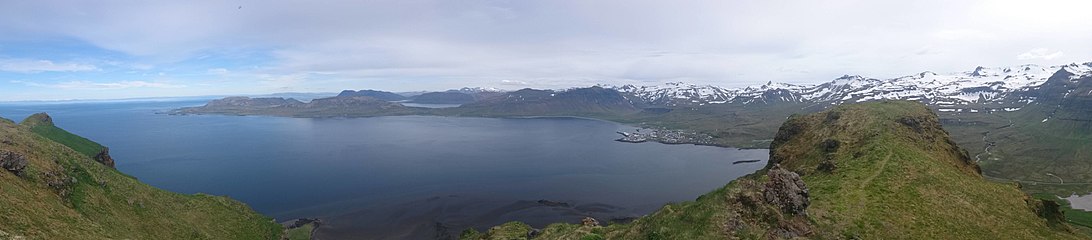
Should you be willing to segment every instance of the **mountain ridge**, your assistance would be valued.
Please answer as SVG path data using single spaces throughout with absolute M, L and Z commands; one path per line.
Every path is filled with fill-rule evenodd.
M 1041 67 L 1037 65 L 1027 64 L 1011 67 L 1001 67 L 989 68 L 980 66 L 971 71 L 942 74 L 929 71 L 888 79 L 869 78 L 856 75 L 846 75 L 827 82 L 803 85 L 770 82 L 762 85 L 737 88 L 726 88 L 709 85 L 699 85 L 677 82 L 648 86 L 624 85 L 620 86 L 602 85 L 597 86 L 615 89 L 621 92 L 630 93 L 653 105 L 672 106 L 699 105 L 727 103 L 739 103 L 743 104 L 781 102 L 826 103 L 862 102 L 872 100 L 916 100 L 934 105 L 981 103 L 1030 103 L 1035 99 L 1024 96 L 1013 96 L 1014 93 L 1036 90 L 1056 73 L 1065 72 L 1075 77 L 1092 75 L 1092 62 Z

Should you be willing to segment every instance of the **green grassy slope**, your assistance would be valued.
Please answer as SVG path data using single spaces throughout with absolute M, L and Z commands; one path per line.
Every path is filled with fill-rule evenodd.
M 840 106 L 828 111 L 790 118 L 780 129 L 772 144 L 770 164 L 779 163 L 783 169 L 798 173 L 809 190 L 810 205 L 804 214 L 786 212 L 762 195 L 769 190 L 771 167 L 732 182 L 722 188 L 701 196 L 695 201 L 668 205 L 656 212 L 627 224 L 615 224 L 603 227 L 559 223 L 542 228 L 533 239 L 576 239 L 600 236 L 610 239 L 746 239 L 784 238 L 795 233 L 808 238 L 831 239 L 1084 239 L 1060 219 L 1061 213 L 1050 204 L 1022 193 L 1016 185 L 990 182 L 979 175 L 977 165 L 951 141 L 934 114 L 924 106 L 914 102 L 892 101 Z M 462 239 L 528 239 L 529 226 L 509 223 L 482 233 L 470 230 L 463 235 Z
M 37 113 L 24 120 L 21 124 L 29 128 L 33 132 L 48 139 L 66 146 L 78 152 L 87 156 L 92 157 L 99 153 L 103 150 L 104 146 L 80 136 L 73 134 L 55 126 L 52 122 L 51 117 L 43 113 Z
M 310 223 L 303 226 L 295 228 L 289 229 L 287 230 L 286 237 L 289 240 L 309 240 L 312 236 L 312 232 L 315 228 L 315 224 Z
M 0 121 L 0 150 L 12 152 L 24 156 L 29 164 L 20 176 L 6 170 L 0 170 L 0 237 L 24 236 L 33 239 L 275 239 L 280 237 L 282 231 L 280 226 L 241 203 L 224 197 L 199 194 L 187 195 L 164 191 L 145 184 L 92 160 L 85 151 L 78 151 L 74 148 L 102 147 L 97 144 L 54 127 L 34 123 L 33 119 L 26 124 L 16 125 L 9 121 Z

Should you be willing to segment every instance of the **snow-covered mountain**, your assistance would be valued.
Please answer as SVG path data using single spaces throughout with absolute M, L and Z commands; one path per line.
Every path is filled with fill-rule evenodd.
M 665 106 L 696 105 L 727 103 L 773 103 L 782 102 L 827 103 L 858 102 L 883 99 L 892 99 L 915 100 L 934 105 L 946 105 L 980 103 L 1028 103 L 1034 101 L 1036 97 L 1018 94 L 1038 89 L 1054 74 L 1065 74 L 1073 79 L 1092 75 L 1092 62 L 1088 63 L 1053 66 L 1022 65 L 1013 67 L 1000 67 L 994 68 L 978 67 L 972 71 L 942 74 L 927 71 L 912 75 L 889 79 L 880 79 L 847 75 L 828 82 L 811 85 L 799 85 L 769 82 L 763 85 L 740 88 L 725 88 L 708 85 L 697 85 L 681 83 L 671 83 L 655 86 L 603 86 L 636 96 L 650 104 Z
M 470 94 L 481 93 L 495 93 L 504 92 L 506 91 L 501 89 L 490 87 L 464 87 L 459 89 L 449 90 L 449 92 L 457 92 Z

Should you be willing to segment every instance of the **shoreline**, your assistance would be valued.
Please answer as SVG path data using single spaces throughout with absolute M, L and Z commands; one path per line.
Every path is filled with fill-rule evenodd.
M 666 131 L 681 132 L 686 130 L 654 129 L 646 127 L 636 126 L 631 123 L 622 122 L 599 118 L 568 115 L 551 116 L 547 115 L 519 116 L 478 116 L 456 115 L 424 114 L 397 114 L 370 116 L 291 116 L 264 114 L 226 113 L 181 113 L 172 111 L 158 112 L 154 114 L 163 114 L 175 116 L 200 115 L 243 116 L 281 117 L 303 119 L 343 119 L 366 118 L 389 117 L 405 117 L 409 116 L 422 117 L 445 117 L 468 118 L 499 119 L 543 119 L 552 118 L 588 120 L 611 123 L 641 129 L 650 129 L 654 131 Z M 758 149 L 768 149 L 768 148 L 748 146 L 736 146 L 707 142 L 683 141 L 678 142 L 658 140 L 653 139 L 642 141 L 620 141 L 617 138 L 615 141 L 630 143 L 654 142 L 662 144 L 673 145 L 686 145 L 707 146 L 725 148 L 732 148 L 741 150 Z

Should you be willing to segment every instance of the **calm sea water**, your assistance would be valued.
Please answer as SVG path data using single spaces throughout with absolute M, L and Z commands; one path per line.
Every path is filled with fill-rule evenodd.
M 344 119 L 338 118 L 315 119 L 274 117 L 198 115 L 177 116 L 156 113 L 180 107 L 201 105 L 204 101 L 37 104 L 0 104 L 0 116 L 18 121 L 35 112 L 49 112 L 58 126 L 110 147 L 118 169 L 156 187 L 178 192 L 226 195 L 246 203 L 258 211 L 281 220 L 303 217 L 322 217 L 328 221 L 319 234 L 332 237 L 389 238 L 431 238 L 461 231 L 468 227 L 482 227 L 518 219 L 536 225 L 560 221 L 577 222 L 583 215 L 615 220 L 644 215 L 669 202 L 687 201 L 765 166 L 768 150 L 743 150 L 703 146 L 649 143 L 633 144 L 613 141 L 619 130 L 631 131 L 632 127 L 604 121 L 570 118 L 503 119 L 412 116 Z M 755 159 L 762 162 L 733 165 L 733 161 Z

